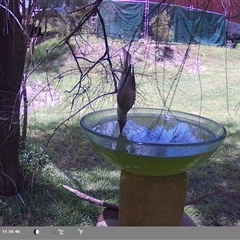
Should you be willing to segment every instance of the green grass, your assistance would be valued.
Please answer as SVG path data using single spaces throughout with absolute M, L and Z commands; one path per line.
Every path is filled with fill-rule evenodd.
M 24 185 L 19 194 L 10 198 L 0 197 L 0 225 L 67 226 L 94 226 L 98 215 L 103 208 L 82 201 L 64 189 L 62 185 L 68 185 L 94 197 L 113 203 L 119 202 L 119 181 L 120 171 L 111 166 L 96 154 L 81 130 L 79 123 L 80 118 L 88 112 L 99 109 L 116 107 L 116 95 L 112 94 L 92 103 L 81 111 L 68 121 L 59 126 L 61 122 L 80 109 L 90 100 L 101 94 L 113 91 L 114 87 L 110 75 L 106 70 L 107 64 L 105 60 L 90 72 L 89 77 L 83 78 L 82 85 L 79 89 L 73 87 L 80 80 L 80 74 L 76 69 L 76 63 L 65 49 L 59 59 L 54 57 L 48 62 L 57 65 L 48 69 L 48 76 L 43 72 L 44 68 L 32 74 L 28 81 L 28 85 L 33 87 L 40 82 L 43 86 L 50 84 L 54 94 L 58 93 L 62 98 L 52 106 L 47 104 L 47 97 L 40 100 L 46 101 L 43 106 L 36 105 L 29 108 L 28 141 L 28 147 L 21 164 L 24 175 Z M 191 46 L 191 51 L 181 74 L 178 76 L 183 56 L 187 46 L 183 45 L 171 46 L 174 50 L 174 60 L 168 60 L 164 62 L 156 62 L 154 45 L 142 45 L 134 42 L 132 49 L 136 75 L 137 91 L 136 107 L 164 107 L 163 98 L 166 106 L 172 109 L 201 115 L 217 121 L 224 125 L 227 130 L 228 135 L 224 143 L 211 158 L 202 165 L 189 173 L 189 182 L 187 200 L 193 199 L 221 187 L 221 192 L 196 204 L 188 206 L 184 209 L 198 226 L 240 226 L 240 188 L 238 183 L 240 175 L 240 126 L 239 113 L 236 108 L 240 102 L 239 91 L 240 87 L 239 74 L 240 50 L 206 46 Z M 72 43 L 76 50 L 84 50 L 87 57 L 93 60 L 98 59 L 104 51 L 104 44 L 101 39 L 93 37 L 81 38 L 77 40 L 82 44 L 80 47 Z M 109 40 L 113 66 L 114 69 L 120 69 L 119 56 L 124 43 Z M 79 60 L 85 72 L 91 66 L 90 62 Z M 40 94 L 34 101 L 39 104 Z M 34 160 L 29 165 L 29 158 Z M 38 92 L 47 92 L 47 89 Z M 72 101 L 74 97 L 74 106 Z

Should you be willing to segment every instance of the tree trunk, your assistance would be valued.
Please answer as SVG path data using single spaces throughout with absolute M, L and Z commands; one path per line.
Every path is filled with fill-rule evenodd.
M 20 184 L 21 175 L 19 165 L 20 125 L 19 126 L 20 106 L 20 92 L 23 72 L 24 70 L 24 63 L 27 46 L 25 36 L 16 19 L 21 23 L 21 16 L 19 11 L 18 0 L 10 0 L 12 1 L 1 1 L 2 4 L 9 2 L 9 6 L 5 6 L 14 14 L 14 18 L 11 13 L 10 13 L 0 6 L 0 195 L 10 196 L 16 193 Z

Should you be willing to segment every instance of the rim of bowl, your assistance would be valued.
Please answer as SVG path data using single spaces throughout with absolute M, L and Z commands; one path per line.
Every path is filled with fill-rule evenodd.
M 227 132 L 224 126 L 223 126 L 217 122 L 208 118 L 194 114 L 175 110 L 169 110 L 168 112 L 172 113 L 176 113 L 185 114 L 189 116 L 192 116 L 197 117 L 201 119 L 209 121 L 213 123 L 223 130 L 222 134 L 213 139 L 203 141 L 199 142 L 187 143 L 156 143 L 152 142 L 136 141 L 123 138 L 115 137 L 102 134 L 91 129 L 85 124 L 84 120 L 88 117 L 92 115 L 96 114 L 100 112 L 115 111 L 117 116 L 117 108 L 110 108 L 108 109 L 104 109 L 95 111 L 88 113 L 81 118 L 80 123 L 80 124 L 86 131 L 103 138 L 111 140 L 116 141 L 122 142 L 130 144 L 146 145 L 155 146 L 194 146 L 207 144 L 217 142 L 222 140 L 226 137 L 227 133 Z M 167 111 L 167 109 L 153 108 L 141 108 L 135 107 L 137 108 L 133 108 L 129 111 L 130 115 L 132 112 L 130 111 L 139 110 L 155 110 L 165 112 Z M 144 114 L 144 112 L 140 113 L 138 114 Z

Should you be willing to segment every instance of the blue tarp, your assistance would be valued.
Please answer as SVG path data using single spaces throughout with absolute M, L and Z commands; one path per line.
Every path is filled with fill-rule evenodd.
M 144 4 L 142 3 L 129 3 L 121 2 L 105 1 L 100 4 L 99 10 L 101 15 L 103 19 L 106 32 L 108 37 L 114 38 L 132 40 L 138 40 L 142 29 L 143 22 Z M 98 33 L 101 37 L 103 35 L 102 24 L 98 21 Z
M 225 16 L 217 13 L 194 9 L 188 9 L 180 6 L 157 3 L 150 3 L 148 22 L 151 22 L 151 19 L 157 15 L 161 15 L 165 11 L 169 16 L 169 22 L 167 25 L 172 32 L 170 42 L 186 43 L 193 43 L 222 46 L 225 45 L 226 39 L 226 25 Z M 145 4 L 136 2 L 132 3 L 128 2 L 121 2 L 108 0 L 101 3 L 99 9 L 101 15 L 104 21 L 107 36 L 113 38 L 133 40 L 138 40 L 143 35 L 144 27 L 144 16 Z M 100 36 L 103 36 L 102 26 L 98 20 L 98 26 L 97 31 Z M 151 26 L 149 26 L 149 33 L 151 33 Z
M 226 39 L 225 21 L 225 17 L 226 16 L 214 13 L 198 10 L 190 10 L 178 7 L 173 19 L 172 23 L 174 27 L 174 35 L 173 42 L 193 43 L 222 46 L 225 45 Z

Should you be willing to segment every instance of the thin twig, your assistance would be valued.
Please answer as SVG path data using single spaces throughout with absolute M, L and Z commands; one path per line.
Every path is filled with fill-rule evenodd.
M 118 210 L 119 206 L 115 204 L 111 204 L 101 200 L 95 198 L 81 192 L 68 186 L 64 185 L 63 186 L 64 188 L 69 191 L 73 193 L 78 197 L 85 201 L 87 201 L 95 204 L 101 206 L 113 209 Z
M 106 202 L 92 197 L 77 190 L 65 185 L 63 185 L 64 188 L 69 191 L 75 194 L 76 196 L 85 201 L 87 201 L 100 206 L 106 207 L 112 209 L 118 210 L 119 208 L 119 206 L 115 204 L 111 204 Z M 219 188 L 211 192 L 201 196 L 192 200 L 187 201 L 185 204 L 185 206 L 196 204 L 201 201 L 205 199 L 206 198 L 210 197 L 223 191 L 223 189 L 219 187 Z
M 11 10 L 6 7 L 0 3 L 0 7 L 2 8 L 9 13 L 10 13 L 10 14 L 14 19 L 17 23 L 23 32 L 28 38 L 30 40 L 29 36 L 28 35 L 24 29 L 22 25 L 19 21 L 18 19 Z
M 185 203 L 185 206 L 196 204 L 201 201 L 205 199 L 205 198 L 212 197 L 212 196 L 222 192 L 224 190 L 220 187 L 215 190 L 209 193 L 203 195 L 197 198 L 190 200 Z
M 72 114 L 67 118 L 59 124 L 58 125 L 54 130 L 50 137 L 49 138 L 47 142 L 45 147 L 42 152 L 43 153 L 45 152 L 48 145 L 52 138 L 59 128 L 75 116 L 79 113 L 85 108 L 90 105 L 94 102 L 106 96 L 115 94 L 115 90 L 114 92 L 110 92 L 99 95 L 87 103 L 82 107 Z

